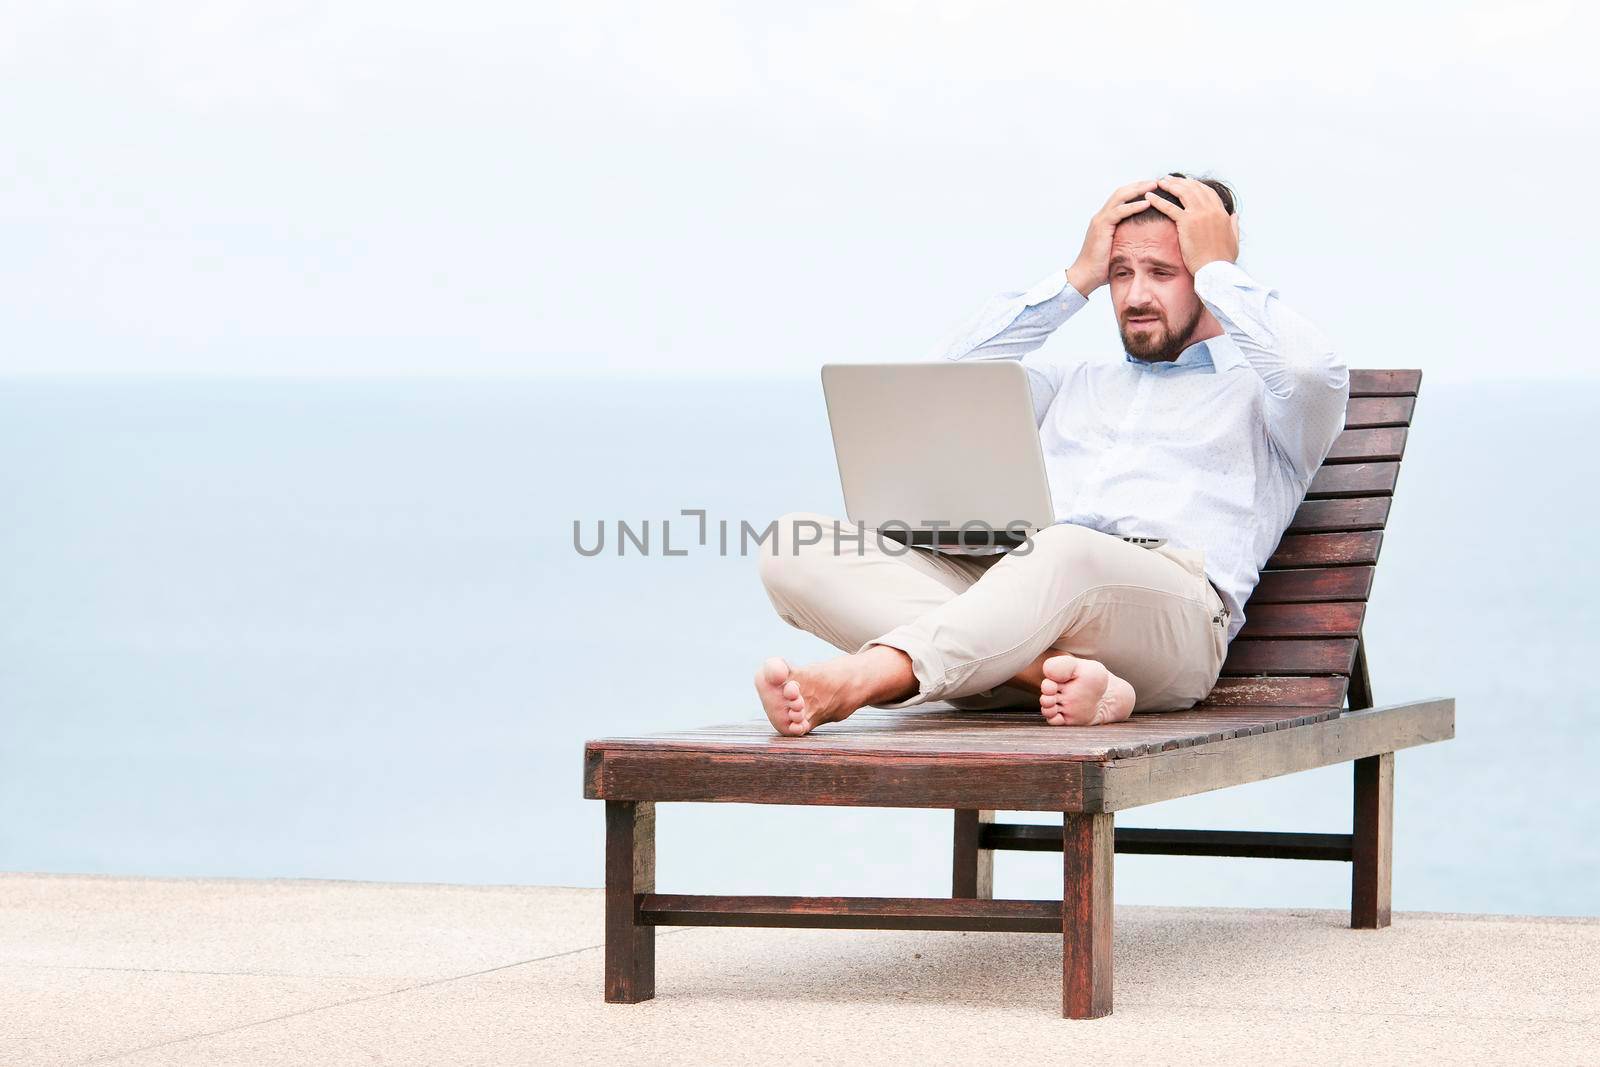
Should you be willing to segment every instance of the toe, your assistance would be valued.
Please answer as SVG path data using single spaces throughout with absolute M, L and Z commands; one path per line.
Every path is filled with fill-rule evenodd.
M 1041 666 L 1047 682 L 1055 683 L 1064 683 L 1072 678 L 1076 664 L 1075 657 L 1065 654 L 1047 658 Z
M 781 686 L 789 679 L 791 672 L 786 660 L 779 657 L 772 657 L 763 662 L 762 669 L 762 674 L 766 682 L 773 686 Z

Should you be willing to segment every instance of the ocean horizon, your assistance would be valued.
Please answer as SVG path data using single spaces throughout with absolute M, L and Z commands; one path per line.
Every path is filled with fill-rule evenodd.
M 0 379 L 0 603 L 0 689 L 6 729 L 0 752 L 0 870 L 67 873 L 599 886 L 603 807 L 580 796 L 584 739 L 760 716 L 749 677 L 764 655 L 815 660 L 833 650 L 775 618 L 748 558 L 677 539 L 695 528 L 686 510 L 759 527 L 788 510 L 843 514 L 819 382 L 806 379 Z M 1600 798 L 1589 770 L 1600 756 L 1600 706 L 1586 656 L 1600 641 L 1590 425 L 1600 406 L 1600 381 L 1433 384 L 1425 377 L 1365 626 L 1377 704 L 1455 696 L 1457 738 L 1397 755 L 1393 902 L 1397 910 L 1600 916 Z M 661 805 L 657 883 L 663 892 L 931 895 L 948 891 L 949 812 L 724 805 Z M 1115 885 L 1119 903 L 1339 907 L 1349 899 L 1345 864 L 1121 856 Z M 1340 766 L 1155 806 L 1120 817 L 1123 825 L 1322 831 L 1349 829 L 1350 769 Z M 573 526 L 670 520 L 683 556 L 577 552 Z M 996 895 L 1040 898 L 1059 892 L 1059 860 L 1023 853 L 996 858 Z

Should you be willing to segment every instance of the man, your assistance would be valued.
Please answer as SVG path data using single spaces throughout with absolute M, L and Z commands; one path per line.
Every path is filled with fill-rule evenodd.
M 1244 623 L 1241 607 L 1343 424 L 1348 371 L 1317 330 L 1237 265 L 1238 217 L 1227 185 L 1175 175 L 1123 186 L 1094 215 L 1076 261 L 1023 293 L 1004 294 L 988 303 L 945 353 L 950 359 L 1022 358 L 1108 284 L 1126 355 L 1121 361 L 1027 367 L 1058 522 L 1009 553 L 971 554 L 908 548 L 868 535 L 858 542 L 796 534 L 799 525 L 837 532 L 836 519 L 796 514 L 780 520 L 773 551 L 761 557 L 761 577 L 780 616 L 850 654 L 798 669 L 777 658 L 766 660 L 754 679 L 763 705 L 777 732 L 795 737 L 865 706 L 902 707 L 938 698 L 968 709 L 1035 705 L 1051 725 L 1089 725 L 1123 720 L 1136 711 L 1182 709 L 1202 700 L 1216 682 L 1229 642 Z M 1129 535 L 1166 540 L 1154 550 L 1122 540 Z

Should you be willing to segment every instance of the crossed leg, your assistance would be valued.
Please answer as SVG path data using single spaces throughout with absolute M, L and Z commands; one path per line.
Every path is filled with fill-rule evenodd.
M 1046 558 L 1025 564 L 1029 552 L 1012 558 L 935 553 L 879 540 L 870 530 L 861 541 L 837 540 L 838 520 L 814 514 L 793 514 L 779 520 L 777 538 L 761 558 L 762 581 L 781 618 L 830 642 L 848 655 L 795 669 L 779 657 L 765 661 L 754 680 L 766 714 L 778 733 L 797 736 L 870 704 L 895 707 L 941 697 L 960 707 L 985 708 L 1035 705 L 1050 725 L 1085 725 L 1122 720 L 1133 712 L 1136 696 L 1132 685 L 1097 660 L 1056 647 L 1069 614 L 1053 601 L 1070 601 L 1057 589 L 1039 589 L 1036 606 L 1019 603 L 1015 613 L 1006 610 L 1007 597 L 1039 585 L 1041 574 L 1077 565 L 1082 536 L 1105 537 L 1073 526 L 1058 534 L 1036 536 L 1034 549 Z M 953 685 L 941 677 L 936 694 L 931 691 L 927 648 L 948 636 L 957 648 L 971 645 L 973 627 L 985 632 L 979 644 L 1000 642 L 1001 654 L 973 657 L 983 660 L 983 672 L 960 669 Z M 992 619 L 998 602 L 1000 616 L 1018 615 L 1028 633 L 1023 641 Z
M 796 669 L 779 657 L 768 658 L 757 671 L 754 684 L 773 727 L 783 734 L 799 737 L 825 722 L 838 721 L 867 705 L 904 702 L 918 691 L 910 657 L 888 645 L 873 645 L 859 652 Z M 1041 715 L 1049 725 L 1095 725 L 1120 721 L 1132 715 L 1136 697 L 1131 685 L 1096 661 L 1054 651 L 1041 655 L 1008 684 L 1008 688 L 1036 690 Z

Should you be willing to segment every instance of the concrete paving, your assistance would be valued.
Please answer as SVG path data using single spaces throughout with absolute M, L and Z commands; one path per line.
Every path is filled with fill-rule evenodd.
M 1046 935 L 709 929 L 659 930 L 656 999 L 636 1006 L 601 1002 L 602 897 L 597 890 L 297 881 L 183 880 L 0 873 L 0 1064 L 226 1065 L 679 1063 L 969 1063 L 980 1057 L 1035 1064 L 1092 1056 L 1105 1063 L 1600 1063 L 1600 920 L 1400 914 L 1386 931 L 1350 931 L 1341 912 L 1124 907 L 1117 912 L 1115 1015 L 1079 1023 L 1059 1019 L 1060 940 Z

